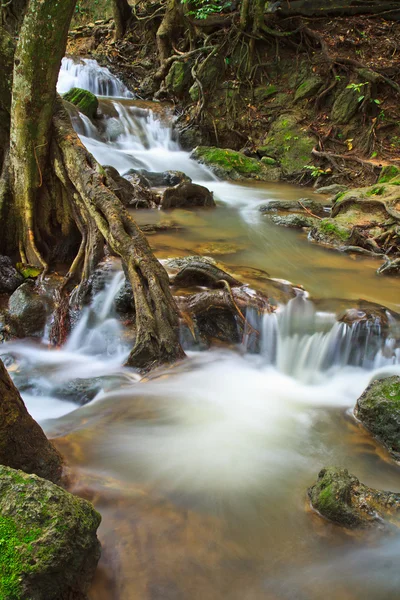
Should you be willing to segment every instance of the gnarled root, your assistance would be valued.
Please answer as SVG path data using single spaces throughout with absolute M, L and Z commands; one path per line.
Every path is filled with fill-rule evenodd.
M 77 255 L 70 269 L 69 278 L 77 273 L 82 262 L 82 279 L 86 280 L 101 256 L 105 240 L 112 252 L 121 257 L 125 264 L 133 291 L 136 317 L 136 343 L 126 363 L 146 371 L 159 364 L 183 358 L 184 354 L 178 339 L 178 311 L 170 290 L 168 275 L 162 266 L 155 258 L 145 237 L 114 194 L 105 184 L 105 180 L 101 168 L 84 147 L 73 130 L 60 101 L 54 119 L 54 141 L 58 148 L 57 172 L 73 203 L 77 223 L 82 235 L 82 242 Z

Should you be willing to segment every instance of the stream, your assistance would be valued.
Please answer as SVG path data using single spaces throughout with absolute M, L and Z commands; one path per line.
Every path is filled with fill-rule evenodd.
M 399 332 L 396 320 L 382 350 L 379 344 L 381 333 L 375 325 L 365 339 L 356 327 L 336 322 L 335 312 L 342 306 L 351 307 L 361 298 L 400 312 L 400 279 L 380 278 L 374 274 L 380 262 L 366 256 L 350 256 L 315 246 L 302 233 L 271 225 L 257 208 L 273 199 L 297 200 L 306 196 L 319 198 L 312 190 L 283 184 L 221 182 L 206 168 L 191 160 L 175 140 L 171 109 L 135 99 L 118 80 L 92 60 L 77 64 L 64 58 L 59 81 L 60 93 L 78 85 L 100 95 L 100 110 L 105 116 L 100 131 L 83 115 L 73 117 L 73 124 L 83 143 L 101 164 L 113 165 L 122 174 L 135 167 L 151 171 L 180 170 L 215 193 L 216 210 L 139 210 L 131 213 L 139 225 L 172 221 L 180 229 L 160 231 L 148 238 L 159 260 L 201 253 L 222 261 L 234 274 L 253 287 L 268 290 L 267 275 L 299 286 L 297 296 L 284 303 L 280 294 L 276 294 L 277 313 L 262 317 L 260 354 L 247 353 L 245 343 L 236 349 L 216 348 L 202 352 L 190 347 L 185 361 L 142 380 L 134 370 L 122 366 L 131 348 L 122 322 L 117 317 L 113 302 L 125 280 L 118 261 L 112 263 L 106 286 L 82 312 L 65 346 L 59 350 L 49 349 L 46 338 L 40 343 L 19 341 L 2 344 L 0 351 L 33 417 L 38 420 L 66 458 L 71 474 L 71 490 L 92 501 L 103 517 L 99 533 L 104 550 L 89 598 L 98 600 L 396 600 L 400 593 L 400 534 L 351 534 L 322 520 L 309 507 L 306 491 L 324 465 L 344 466 L 368 486 L 400 492 L 399 468 L 357 423 L 353 415 L 354 403 L 372 379 L 382 373 L 400 374 L 400 350 L 395 348 Z M 73 382 L 98 381 L 100 390 L 92 401 L 80 407 L 64 392 Z

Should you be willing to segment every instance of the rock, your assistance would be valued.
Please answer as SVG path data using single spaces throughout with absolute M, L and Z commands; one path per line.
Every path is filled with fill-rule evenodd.
M 268 165 L 273 166 L 277 165 L 277 161 L 273 158 L 268 156 L 264 156 L 261 158 L 261 162 L 264 164 Z
M 73 379 L 61 385 L 57 386 L 51 390 L 52 395 L 54 395 L 58 398 L 64 399 L 81 405 L 87 404 L 89 402 L 97 395 L 102 388 L 102 383 L 100 378 L 93 378 L 89 379 Z
M 325 245 L 338 247 L 343 246 L 344 243 L 348 241 L 351 233 L 351 227 L 346 227 L 343 225 L 338 223 L 333 219 L 327 218 L 315 222 L 314 227 L 310 233 L 311 238 Z
M 225 62 L 221 54 L 217 53 L 217 54 L 209 58 L 202 63 L 198 71 L 197 76 L 201 83 L 204 91 L 209 95 L 223 79 L 225 71 Z M 199 91 L 197 83 L 194 83 L 190 89 L 189 92 L 191 98 L 195 103 L 199 98 Z
M 182 96 L 185 92 L 191 80 L 191 70 L 190 66 L 188 62 L 179 61 L 175 61 L 172 65 L 165 79 L 165 83 L 168 91 L 178 97 Z
M 125 207 L 134 208 L 147 208 L 151 207 L 152 203 L 157 203 L 157 198 L 153 192 L 147 188 L 142 186 L 138 183 L 134 185 L 124 177 L 120 175 L 118 171 L 114 167 L 106 165 L 103 168 L 106 174 L 107 182 L 108 187 L 115 193 Z
M 311 211 L 314 214 L 318 216 L 326 216 L 327 211 L 329 211 L 330 207 L 324 205 L 317 201 L 312 199 L 305 198 L 298 201 L 286 201 L 274 200 L 266 204 L 259 207 L 259 212 L 265 213 L 283 211 L 294 212 L 292 211 L 298 212 L 304 215 L 304 207 Z M 299 202 L 304 206 L 302 207 Z
M 397 259 L 390 260 L 392 259 L 387 259 L 377 270 L 377 274 L 380 275 L 392 276 L 399 275 L 400 273 L 400 260 L 398 257 Z
M 315 144 L 315 139 L 300 124 L 301 116 L 294 113 L 288 113 L 282 115 L 273 123 L 269 132 L 265 138 L 262 146 L 257 149 L 258 154 L 262 156 L 269 156 L 274 158 L 280 163 L 283 175 L 287 177 L 292 177 L 297 174 L 302 172 L 305 165 L 310 163 L 312 150 Z
M 311 504 L 322 516 L 336 524 L 349 528 L 367 528 L 372 526 L 381 525 L 384 518 L 399 524 L 400 514 L 400 494 L 372 489 L 359 482 L 355 476 L 348 473 L 347 469 L 329 467 L 321 470 L 317 481 L 308 491 Z
M 220 283 L 225 280 L 231 287 L 243 285 L 236 279 L 229 274 L 218 267 L 205 261 L 197 260 L 193 256 L 194 260 L 184 266 L 176 275 L 173 282 L 174 286 L 185 287 L 199 286 L 212 287 L 220 287 L 224 284 Z
M 336 98 L 331 111 L 331 118 L 335 123 L 342 124 L 347 124 L 356 113 L 359 107 L 359 100 L 358 102 L 359 95 L 356 91 L 350 88 L 345 88 Z
M 330 195 L 335 196 L 342 193 L 347 191 L 348 190 L 347 186 L 342 185 L 338 184 L 332 184 L 332 185 L 320 187 L 315 190 L 316 193 L 324 195 Z
M 379 178 L 378 183 L 386 183 L 391 182 L 391 180 L 400 176 L 400 168 L 394 165 L 387 165 L 382 168 Z
M 48 310 L 48 304 L 45 298 L 37 293 L 33 282 L 28 282 L 21 284 L 11 296 L 9 300 L 9 314 L 16 328 L 17 334 L 22 337 L 41 337 L 43 336 L 46 323 Z
M 10 258 L 6 256 L 0 255 L 0 294 L 4 293 L 11 294 L 24 282 L 24 278 L 14 267 Z
M 229 149 L 221 149 L 213 147 L 199 146 L 191 153 L 191 158 L 211 168 L 217 175 L 223 179 L 237 179 L 250 178 L 267 181 L 278 181 L 280 177 L 280 173 L 279 169 L 264 164 L 260 161 L 247 157 L 243 154 Z
M 207 264 L 214 265 L 217 263 L 213 258 L 205 256 L 189 256 L 187 257 L 171 258 L 163 261 L 163 266 L 169 271 L 175 271 L 183 269 L 188 266 L 190 266 L 194 263 L 202 262 Z
M 149 75 L 142 79 L 139 88 L 139 93 L 141 97 L 148 98 L 152 98 L 155 93 L 157 92 L 158 88 L 158 84 L 155 79 L 153 75 Z
M 209 191 L 206 187 L 196 184 L 187 182 L 183 182 L 173 187 L 169 187 L 164 191 L 161 202 L 161 208 L 166 209 L 182 207 L 188 208 L 195 207 L 215 207 L 215 203 L 212 192 Z
M 310 228 L 314 226 L 316 220 L 311 217 L 306 216 L 299 214 L 293 214 L 289 215 L 268 215 L 269 220 L 271 220 L 274 224 L 290 228 Z
M 0 464 L 16 469 L 20 469 L 28 473 L 33 473 L 56 483 L 60 483 L 62 471 L 62 457 L 45 435 L 38 423 L 30 416 L 18 391 L 11 379 L 2 361 L 0 359 Z
M 92 93 L 86 90 L 78 88 L 73 88 L 63 95 L 63 99 L 71 103 L 77 107 L 81 113 L 92 119 L 96 117 L 98 106 L 98 100 L 96 96 Z
M 115 309 L 118 314 L 125 315 L 131 315 L 135 312 L 134 299 L 132 287 L 129 281 L 125 280 L 123 285 L 117 294 L 115 298 L 114 303 Z
M 362 423 L 378 440 L 384 444 L 394 459 L 400 462 L 400 377 L 395 376 L 384 379 L 373 381 L 368 387 L 357 401 L 355 409 L 355 415 Z
M 100 556 L 100 545 L 96 534 L 101 518 L 90 503 L 69 493 L 47 480 L 2 466 L 0 466 L 0 597 L 5 600 L 18 599 L 40 600 L 85 599 Z
M 278 91 L 278 89 L 276 85 L 270 84 L 271 85 L 263 86 L 259 86 L 255 88 L 254 93 L 254 98 L 256 102 L 260 103 L 269 98 L 275 95 Z
M 312 75 L 309 77 L 299 85 L 295 93 L 294 98 L 295 102 L 315 96 L 320 89 L 323 83 L 323 81 L 321 77 L 317 75 Z
M 148 187 L 164 187 L 175 186 L 180 183 L 192 181 L 186 174 L 180 171 L 175 171 L 171 170 L 163 172 L 151 172 L 144 169 L 138 170 L 132 169 L 123 175 L 129 180 L 134 175 L 141 177 Z

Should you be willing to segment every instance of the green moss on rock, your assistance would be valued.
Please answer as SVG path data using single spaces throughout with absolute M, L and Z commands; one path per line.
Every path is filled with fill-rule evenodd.
M 352 89 L 346 88 L 337 96 L 332 108 L 331 117 L 333 121 L 339 124 L 347 124 L 356 113 L 359 106 L 359 102 L 358 100 L 359 94 Z
M 389 451 L 395 460 L 400 460 L 400 377 L 394 376 L 381 380 L 376 380 L 367 388 L 358 400 L 356 405 L 355 412 L 357 417 L 369 431 L 383 443 Z
M 165 81 L 167 89 L 171 92 L 176 96 L 181 96 L 185 91 L 190 81 L 190 68 L 189 64 L 182 61 L 175 61 L 171 67 L 166 77 Z
M 309 77 L 299 85 L 295 93 L 294 98 L 295 101 L 298 101 L 310 98 L 316 95 L 320 89 L 323 83 L 323 81 L 321 77 L 317 75 L 313 75 Z
M 322 516 L 336 524 L 349 528 L 364 528 L 379 524 L 385 519 L 399 526 L 400 516 L 400 494 L 372 489 L 361 483 L 355 476 L 348 473 L 347 469 L 330 467 L 320 470 L 317 482 L 307 491 L 311 504 Z
M 278 90 L 277 86 L 272 84 L 271 84 L 267 86 L 259 86 L 254 89 L 254 97 L 256 101 L 257 102 L 261 102 L 267 99 L 276 94 L 277 94 Z
M 389 165 L 382 168 L 378 182 L 379 183 L 386 183 L 390 182 L 392 185 L 393 183 L 391 180 L 400 176 L 400 168 L 394 165 Z M 396 182 L 397 186 L 399 183 Z
M 47 480 L 5 467 L 0 466 L 0 599 L 5 600 L 60 600 L 67 597 L 85 598 L 100 555 L 100 546 L 96 536 L 96 531 L 100 522 L 100 516 L 88 502 L 72 495 Z
M 79 110 L 81 112 L 90 118 L 95 118 L 98 106 L 98 100 L 96 96 L 92 93 L 86 90 L 78 88 L 72 88 L 62 97 L 67 101 L 71 103 L 76 106 Z
M 260 154 L 271 156 L 280 163 L 284 176 L 291 177 L 301 172 L 305 165 L 310 162 L 311 153 L 315 143 L 315 139 L 304 130 L 299 123 L 299 116 L 292 113 L 281 115 L 274 123 L 259 150 Z
M 319 222 L 318 227 L 319 231 L 329 237 L 338 238 L 343 241 L 347 240 L 349 236 L 349 232 L 346 228 L 342 227 L 333 221 L 333 219 L 323 219 Z
M 212 147 L 198 146 L 192 153 L 191 157 L 199 162 L 208 166 L 220 177 L 226 179 L 232 179 L 251 178 L 269 181 L 277 181 L 279 178 L 279 170 L 269 165 L 265 165 L 260 161 L 246 156 L 242 153 L 228 149 L 223 149 Z

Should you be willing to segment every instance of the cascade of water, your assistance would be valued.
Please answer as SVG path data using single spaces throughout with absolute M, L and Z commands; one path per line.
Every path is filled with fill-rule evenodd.
M 62 94 L 75 87 L 87 90 L 97 95 L 102 96 L 133 98 L 133 95 L 120 80 L 118 80 L 107 68 L 101 67 L 94 59 L 82 59 L 78 61 L 71 58 L 64 57 L 62 61 L 57 87 L 57 91 Z
M 367 369 L 383 367 L 400 363 L 400 350 L 395 339 L 388 337 L 383 337 L 379 321 L 359 321 L 350 326 L 342 322 L 337 322 L 334 314 L 318 312 L 311 301 L 307 300 L 300 292 L 294 299 L 290 300 L 286 306 L 279 309 L 276 313 L 266 314 L 262 317 L 261 336 L 261 352 L 267 364 L 274 365 L 282 372 L 304 382 L 311 382 L 321 373 L 333 367 L 344 367 L 350 365 Z

